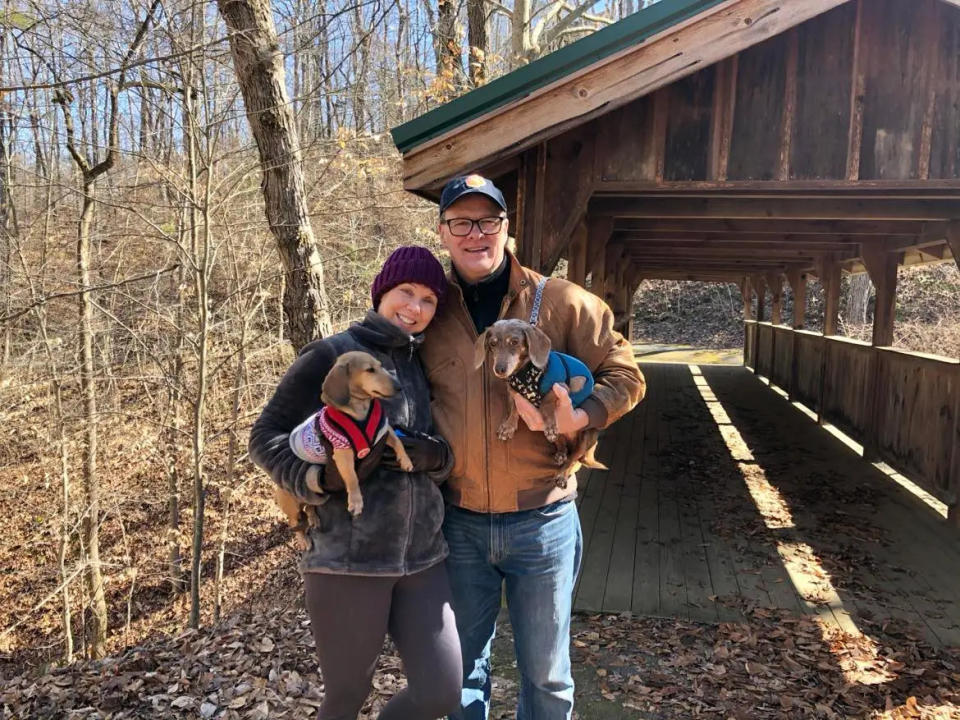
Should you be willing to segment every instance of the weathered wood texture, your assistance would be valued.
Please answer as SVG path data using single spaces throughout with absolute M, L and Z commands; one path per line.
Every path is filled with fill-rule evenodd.
M 960 497 L 960 469 L 958 465 L 960 436 L 960 361 L 876 346 L 846 338 L 773 326 L 766 323 L 747 322 L 744 326 L 746 341 L 745 358 L 756 357 L 756 372 L 788 392 L 791 399 L 799 401 L 864 446 L 865 452 L 876 455 L 948 505 L 955 507 Z M 757 338 L 755 351 L 751 346 L 753 336 Z M 950 516 L 955 522 L 960 520 L 954 511 Z
M 808 331 L 795 331 L 796 338 L 795 359 L 797 369 L 795 386 L 791 390 L 791 396 L 815 412 L 820 411 L 820 393 L 824 347 L 824 339 L 821 334 Z
M 744 330 L 744 365 L 753 368 L 756 364 L 757 322 L 752 320 L 745 321 Z
M 651 391 L 641 405 L 602 434 L 597 456 L 611 468 L 583 473 L 577 499 L 584 539 L 584 564 L 574 594 L 575 611 L 643 614 L 711 622 L 735 621 L 752 608 L 771 607 L 817 615 L 827 624 L 868 631 L 871 624 L 895 617 L 934 643 L 960 643 L 960 582 L 954 569 L 960 561 L 960 548 L 947 528 L 912 496 L 784 402 L 742 368 L 643 363 Z M 765 498 L 755 480 L 770 484 L 791 515 L 791 527 L 771 529 L 765 523 Z M 813 551 L 809 556 L 792 557 L 791 549 L 802 543 Z M 863 537 L 883 537 L 883 543 L 863 543 Z
M 758 374 L 769 379 L 773 365 L 774 339 L 773 326 L 768 322 L 758 322 L 757 329 L 757 361 L 756 370 Z
M 792 388 L 792 375 L 794 340 L 790 328 L 781 326 L 773 326 L 773 358 L 770 381 L 790 393 Z
M 877 442 L 880 457 L 948 504 L 956 503 L 960 489 L 960 481 L 952 464 L 959 439 L 957 410 L 960 393 L 960 362 L 883 348 L 875 350 L 879 365 L 879 378 L 885 391 L 876 410 L 880 421 Z
M 716 64 L 670 84 L 662 91 L 666 97 L 666 146 L 663 155 L 662 182 L 720 179 L 718 158 L 723 157 L 722 179 L 734 181 L 821 180 L 915 180 L 960 178 L 960 9 L 935 0 L 880 0 L 863 3 L 859 27 L 857 2 L 849 2 L 797 26 L 794 38 L 785 32 L 735 55 L 735 78 L 727 79 Z M 657 178 L 653 96 L 644 96 L 598 119 L 598 190 L 607 182 L 652 181 Z M 855 175 L 847 178 L 852 153 Z M 734 100 L 725 100 L 723 91 L 734 92 Z M 719 141 L 728 136 L 729 148 Z M 780 137 L 786 126 L 789 137 Z M 786 179 L 779 173 L 786 165 Z
M 865 438 L 869 420 L 867 416 L 868 402 L 872 388 L 874 354 L 869 344 L 838 337 L 829 337 L 825 342 L 826 360 L 824 366 L 823 407 L 819 410 L 825 420 L 835 425 L 849 435 L 862 443 Z

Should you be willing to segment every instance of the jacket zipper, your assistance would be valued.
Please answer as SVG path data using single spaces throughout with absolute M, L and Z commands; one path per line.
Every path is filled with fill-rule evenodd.
M 409 546 L 410 548 L 414 513 L 413 509 L 414 499 L 414 492 L 413 483 L 410 473 L 403 473 L 407 484 L 408 507 L 406 531 L 402 555 L 403 573 L 406 575 L 409 569 L 408 558 Z M 407 410 L 406 414 L 409 426 L 413 425 L 415 419 L 412 414 L 412 409 L 410 405 L 408 396 L 405 393 L 403 397 Z M 396 358 L 394 358 L 394 362 L 399 382 L 401 373 L 401 364 L 396 362 Z M 409 347 L 410 356 L 412 359 L 413 347 L 412 338 Z M 399 383 L 403 388 L 403 382 Z M 413 427 L 407 428 L 413 431 Z

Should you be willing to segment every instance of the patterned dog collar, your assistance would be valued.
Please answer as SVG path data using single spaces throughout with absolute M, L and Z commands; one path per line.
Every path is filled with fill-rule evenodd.
M 540 407 L 541 403 L 540 382 L 545 370 L 535 366 L 531 360 L 509 377 L 508 382 L 511 388 L 530 402 L 536 407 Z

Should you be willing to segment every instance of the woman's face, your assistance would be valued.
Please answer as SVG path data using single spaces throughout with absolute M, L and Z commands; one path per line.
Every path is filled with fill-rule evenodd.
M 438 299 L 434 291 L 424 285 L 409 282 L 397 285 L 382 295 L 380 301 L 377 312 L 398 327 L 411 334 L 415 334 L 423 331 L 433 318 L 437 309 Z

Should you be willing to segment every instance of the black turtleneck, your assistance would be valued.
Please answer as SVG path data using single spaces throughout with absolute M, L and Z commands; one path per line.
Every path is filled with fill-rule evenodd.
M 491 275 L 474 284 L 467 283 L 454 268 L 458 282 L 462 290 L 466 305 L 478 333 L 481 333 L 498 319 L 504 298 L 508 292 L 510 277 L 510 267 L 509 258 L 505 255 L 501 264 Z

